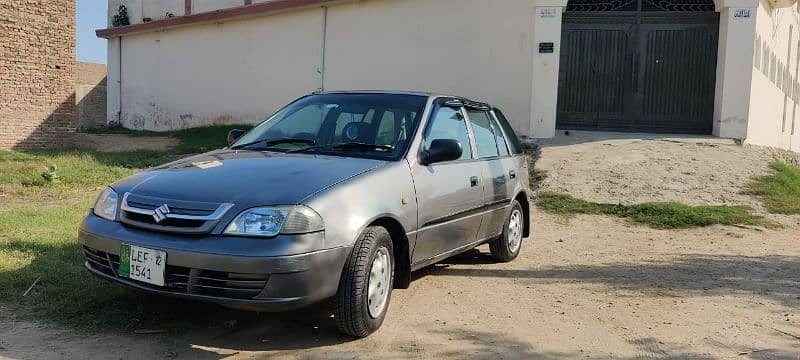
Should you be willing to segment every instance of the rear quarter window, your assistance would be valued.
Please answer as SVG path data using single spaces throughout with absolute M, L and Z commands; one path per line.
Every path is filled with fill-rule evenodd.
M 513 129 L 510 125 L 507 119 L 500 109 L 496 108 L 495 107 L 494 112 L 499 123 L 503 130 L 509 143 L 509 147 L 514 155 L 523 153 L 523 148 L 521 143 L 519 139 Z

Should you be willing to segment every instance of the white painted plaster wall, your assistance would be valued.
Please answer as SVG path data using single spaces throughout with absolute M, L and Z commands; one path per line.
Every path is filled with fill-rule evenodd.
M 328 14 L 326 70 L 326 89 L 399 89 L 418 90 L 452 94 L 489 102 L 502 108 L 520 134 L 528 134 L 531 111 L 531 89 L 533 42 L 533 18 L 536 0 L 504 0 L 501 7 L 488 0 L 370 0 L 330 7 Z
M 120 106 L 120 74 L 120 47 L 121 38 L 112 38 L 107 41 L 107 85 L 106 89 L 107 93 L 107 122 L 110 124 L 118 124 L 121 109 Z
M 753 39 L 755 35 L 757 0 L 724 0 L 719 2 L 717 8 L 720 18 L 719 41 L 713 125 L 713 134 L 725 138 L 743 139 L 747 138 L 747 132 L 751 91 L 751 80 L 749 74 L 753 66 Z
M 242 6 L 243 4 L 243 0 L 192 0 L 192 13 L 198 13 L 233 7 Z
M 751 144 L 776 147 L 800 152 L 800 108 L 797 103 L 798 95 L 798 63 L 798 45 L 800 45 L 800 33 L 798 29 L 800 16 L 797 12 L 797 7 L 778 9 L 771 8 L 766 0 L 761 0 L 758 8 L 755 45 L 758 49 L 753 53 L 752 84 L 748 125 L 748 133 L 746 142 Z
M 538 0 L 534 15 L 533 67 L 532 90 L 532 113 L 529 122 L 529 130 L 527 135 L 534 138 L 549 138 L 555 136 L 556 124 L 560 57 L 561 51 L 562 18 L 563 12 L 567 4 L 567 0 Z M 538 53 L 539 43 L 553 42 L 555 50 L 551 53 Z
M 159 0 L 155 1 L 151 0 L 143 0 L 143 8 L 142 12 L 144 17 L 148 17 L 152 20 L 160 20 L 168 18 L 168 13 L 174 16 L 182 16 L 185 12 L 185 2 L 182 0 Z
M 122 43 L 122 125 L 135 129 L 165 130 L 216 124 L 254 123 L 262 120 L 287 102 L 317 89 L 320 83 L 318 72 L 321 56 L 322 8 L 317 8 L 270 16 L 230 22 L 185 27 L 124 37 Z M 109 61 L 109 72 L 113 67 Z

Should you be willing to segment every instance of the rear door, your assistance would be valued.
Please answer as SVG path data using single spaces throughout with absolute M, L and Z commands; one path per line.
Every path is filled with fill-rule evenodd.
M 445 106 L 443 99 L 435 105 L 424 133 L 422 149 L 427 149 L 434 139 L 455 139 L 461 143 L 463 150 L 462 157 L 458 160 L 433 164 L 424 166 L 416 164 L 411 167 L 418 200 L 418 214 L 420 229 L 413 255 L 413 264 L 424 263 L 441 255 L 447 254 L 458 248 L 475 242 L 482 216 L 484 186 L 481 163 L 475 160 L 464 113 L 461 108 Z
M 475 145 L 484 183 L 483 213 L 482 222 L 477 235 L 477 240 L 484 240 L 492 238 L 500 234 L 507 214 L 514 187 L 511 182 L 516 180 L 516 174 L 513 169 L 507 144 L 499 125 L 492 116 L 488 107 L 467 109 L 468 118 L 475 141 Z

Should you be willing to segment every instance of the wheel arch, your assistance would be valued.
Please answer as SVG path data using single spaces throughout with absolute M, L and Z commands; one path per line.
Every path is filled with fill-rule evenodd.
M 380 226 L 386 229 L 389 233 L 393 243 L 395 263 L 395 275 L 394 288 L 405 289 L 410 286 L 411 274 L 411 265 L 410 244 L 405 229 L 398 220 L 388 215 L 384 215 L 371 221 L 368 226 Z
M 523 191 L 516 195 L 515 200 L 520 203 L 523 210 L 524 223 L 523 226 L 523 237 L 528 238 L 531 233 L 531 218 L 530 203 L 528 199 L 527 193 Z

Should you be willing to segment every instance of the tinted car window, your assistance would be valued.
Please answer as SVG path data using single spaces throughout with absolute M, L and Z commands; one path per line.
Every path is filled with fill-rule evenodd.
M 296 137 L 305 138 L 311 138 L 320 131 L 323 121 L 329 109 L 320 105 L 313 105 L 301 109 L 293 113 L 287 115 L 283 121 L 270 128 L 269 133 L 270 138 L 292 138 Z
M 490 116 L 491 125 L 494 130 L 496 142 L 498 147 L 499 155 L 502 156 L 510 156 L 508 145 L 507 147 L 507 141 L 504 136 L 503 131 L 500 130 L 500 126 L 498 122 L 494 117 Z
M 417 95 L 345 93 L 347 94 L 323 94 L 307 96 L 296 101 L 280 111 L 242 137 L 234 146 L 241 144 L 249 149 L 281 151 L 308 150 L 307 153 L 321 153 L 348 156 L 388 159 L 398 159 L 404 154 L 408 146 L 407 135 L 413 133 L 427 102 L 428 97 Z M 308 141 L 302 142 L 281 141 L 280 144 L 267 147 L 266 141 L 280 139 L 298 139 L 313 140 L 315 146 L 311 149 Z M 328 146 L 353 142 L 386 146 L 379 147 L 348 147 Z M 392 126 L 382 124 L 386 121 L 393 122 Z M 389 120 L 385 114 L 400 114 L 388 116 Z
M 435 110 L 425 138 L 424 148 L 428 149 L 433 141 L 437 139 L 454 139 L 460 142 L 463 150 L 460 160 L 468 159 L 472 159 L 470 144 L 465 120 L 458 109 L 447 107 L 437 107 Z
M 509 146 L 513 154 L 522 154 L 523 150 L 521 143 L 503 113 L 499 109 L 495 108 L 494 112 L 508 140 L 510 146 Z
M 472 126 L 479 158 L 497 157 L 499 155 L 497 145 L 495 132 L 492 126 L 488 112 L 477 110 L 468 110 L 467 112 Z
M 377 125 L 376 143 L 385 145 L 392 144 L 396 141 L 398 137 L 403 135 L 402 132 L 396 130 L 399 126 L 399 119 L 395 119 L 395 112 L 385 112 Z
M 339 142 L 358 141 L 360 137 L 367 136 L 372 128 L 372 118 L 374 115 L 374 110 L 372 109 L 367 110 L 366 113 L 359 113 L 357 109 L 343 109 L 336 120 L 336 128 L 334 134 L 333 142 Z M 347 134 L 344 133 L 345 129 L 349 129 L 351 133 Z M 357 130 L 351 130 L 357 128 L 362 130 L 359 134 Z M 347 126 L 356 122 L 356 126 Z

